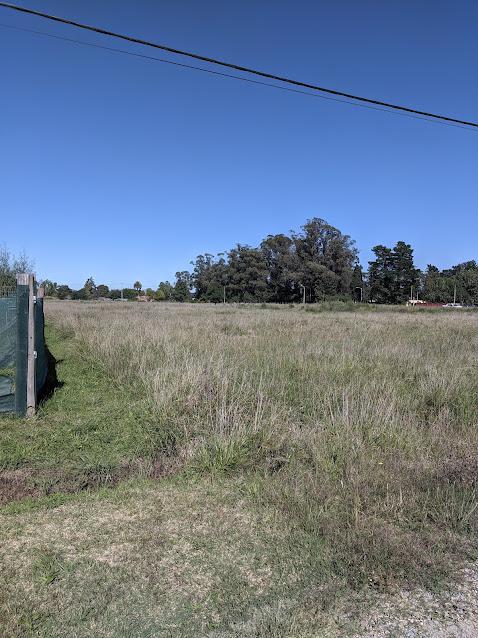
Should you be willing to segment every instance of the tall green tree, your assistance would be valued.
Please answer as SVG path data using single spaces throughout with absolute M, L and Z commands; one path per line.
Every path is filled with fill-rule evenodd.
M 354 267 L 352 275 L 351 284 L 351 290 L 352 298 L 356 301 L 365 301 L 364 280 L 362 269 L 358 262 Z
M 268 270 L 266 261 L 263 252 L 259 249 L 239 244 L 228 253 L 228 287 L 229 299 L 234 301 L 249 302 L 258 302 L 267 301 L 268 283 Z
M 413 260 L 413 250 L 409 244 L 399 240 L 393 249 L 380 245 L 376 246 L 372 249 L 377 259 L 369 262 L 369 271 L 368 275 L 371 301 L 384 304 L 397 304 L 402 303 L 409 299 L 412 287 L 416 292 L 420 282 L 420 271 L 415 268 Z
M 350 290 L 353 268 L 357 261 L 358 253 L 353 240 L 347 235 L 342 234 L 339 230 L 320 218 L 314 218 L 307 221 L 302 227 L 302 233 L 292 235 L 298 260 L 298 270 L 296 274 L 299 284 L 305 285 L 308 290 L 312 301 L 319 301 L 329 296 L 350 295 Z
M 411 245 L 399 240 L 394 248 L 394 271 L 395 275 L 394 288 L 394 303 L 404 303 L 409 299 L 412 291 L 417 294 L 420 281 L 420 271 L 414 267 L 413 252 Z
M 72 293 L 73 293 L 72 289 L 67 285 L 63 284 L 65 285 L 59 285 L 56 292 L 56 296 L 61 300 L 68 299 L 72 297 Z
M 89 277 L 85 282 L 85 283 L 82 290 L 84 291 L 84 298 L 88 300 L 89 299 L 94 299 L 97 295 L 96 290 L 96 286 L 93 278 Z
M 375 255 L 375 260 L 369 262 L 369 268 L 368 277 L 370 292 L 370 300 L 373 302 L 388 304 L 394 303 L 395 274 L 394 273 L 394 259 L 393 250 L 382 245 L 376 245 L 372 250 Z
M 138 293 L 136 289 L 132 288 L 123 288 L 122 292 L 123 298 L 129 300 L 133 300 L 137 299 L 138 295 Z
M 99 284 L 96 289 L 96 293 L 98 297 L 100 297 L 104 298 L 109 296 L 110 291 L 108 286 L 104 284 Z
M 446 283 L 445 279 L 441 274 L 439 270 L 436 266 L 429 264 L 426 270 L 423 274 L 422 279 L 423 296 L 424 300 L 432 302 L 438 302 L 445 303 L 447 299 Z
M 172 301 L 173 297 L 174 288 L 169 281 L 161 282 L 160 283 L 156 292 L 155 299 L 159 301 Z
M 192 288 L 191 274 L 187 271 L 176 272 L 176 280 L 173 291 L 172 296 L 174 301 L 181 302 L 186 302 L 191 301 L 191 286 Z
M 440 275 L 444 291 L 444 301 L 449 302 L 454 300 L 456 291 L 456 301 L 466 304 L 478 304 L 478 264 L 473 260 L 458 264 L 450 269 L 444 270 Z
M 57 294 L 58 284 L 48 279 L 46 279 L 42 281 L 42 285 L 44 289 L 45 295 L 46 296 L 52 297 L 57 296 Z
M 195 298 L 199 300 L 217 302 L 223 300 L 224 288 L 228 283 L 228 268 L 223 254 L 220 254 L 216 257 L 207 253 L 197 257 L 195 262 L 191 262 L 194 267 L 191 279 L 192 285 L 195 291 Z
M 283 234 L 270 235 L 263 241 L 260 246 L 268 272 L 267 281 L 267 295 L 268 301 L 277 302 L 289 302 L 297 300 L 300 295 L 300 286 L 298 282 L 299 276 L 298 277 L 299 264 L 294 241 L 289 237 Z

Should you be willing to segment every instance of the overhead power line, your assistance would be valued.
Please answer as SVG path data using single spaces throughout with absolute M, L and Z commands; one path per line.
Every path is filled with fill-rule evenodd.
M 51 38 L 73 44 L 96 48 L 102 50 L 113 53 L 117 53 L 150 61 L 162 63 L 185 69 L 197 71 L 221 77 L 240 81 L 252 84 L 294 93 L 318 99 L 337 102 L 350 106 L 379 111 L 391 115 L 416 119 L 440 125 L 461 128 L 469 131 L 474 129 L 461 125 L 435 119 L 431 119 L 420 116 L 361 103 L 302 90 L 227 73 L 166 59 L 90 42 L 88 42 L 55 34 L 17 26 L 3 23 L 0 23 L 0 27 L 6 28 Z
M 420 110 L 404 106 L 364 97 L 328 88 L 243 66 L 227 62 L 199 54 L 178 49 L 165 45 L 123 34 L 38 11 L 25 7 L 5 2 L 0 2 L 0 7 L 2 7 L 63 24 L 141 45 L 150 47 L 223 67 L 292 85 L 376 106 L 424 117 L 474 128 L 478 128 L 478 123 L 459 119 Z

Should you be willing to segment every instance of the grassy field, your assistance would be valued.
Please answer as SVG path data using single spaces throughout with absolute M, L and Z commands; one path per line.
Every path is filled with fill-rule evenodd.
M 397 590 L 439 590 L 476 557 L 478 446 L 478 312 L 408 311 L 322 306 L 304 310 L 298 307 L 50 302 L 46 304 L 49 347 L 56 358 L 59 386 L 32 422 L 0 419 L 1 554 L 0 609 L 5 636 L 342 636 L 357 630 L 357 609 L 364 613 L 371 597 Z

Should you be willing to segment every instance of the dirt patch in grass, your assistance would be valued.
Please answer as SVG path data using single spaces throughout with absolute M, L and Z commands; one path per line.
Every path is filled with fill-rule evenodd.
M 291 612 L 301 606 L 314 578 L 323 587 L 328 577 L 318 563 L 310 563 L 306 552 L 300 549 L 301 537 L 291 536 L 289 527 L 277 519 L 273 510 L 257 509 L 247 496 L 248 484 L 240 480 L 210 482 L 203 480 L 198 483 L 149 483 L 123 485 L 102 496 L 98 493 L 80 496 L 77 501 L 54 508 L 0 516 L 0 533 L 3 539 L 0 556 L 4 568 L 0 581 L 0 607 L 5 635 L 11 638 L 23 636 L 58 638 L 99 636 L 117 638 L 121 636 L 234 636 L 234 628 L 244 623 L 250 630 L 244 635 L 256 635 L 253 628 L 267 619 L 271 622 L 285 604 Z
M 159 636 L 185 638 L 194 635 L 212 638 L 379 638 L 406 637 L 474 638 L 478 626 L 477 569 L 473 566 L 459 573 L 448 591 L 432 592 L 422 588 L 398 589 L 380 594 L 372 587 L 353 592 L 331 572 L 326 555 L 316 548 L 314 559 L 307 538 L 270 508 L 256 508 L 251 479 L 237 478 L 192 481 L 130 482 L 110 490 L 77 495 L 74 500 L 56 507 L 0 515 L 1 560 L 0 587 L 1 637 L 18 638 L 29 636 L 40 638 L 110 638 Z
M 70 494 L 105 487 L 113 487 L 125 480 L 135 476 L 141 476 L 149 478 L 158 479 L 173 475 L 179 471 L 185 462 L 178 457 L 166 457 L 152 461 L 147 461 L 139 459 L 131 463 L 121 465 L 115 468 L 76 473 L 56 468 L 6 470 L 0 473 L 0 506 L 27 498 L 38 498 L 60 493 Z

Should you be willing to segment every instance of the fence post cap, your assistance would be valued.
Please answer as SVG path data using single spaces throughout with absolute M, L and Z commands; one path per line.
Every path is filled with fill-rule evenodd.
M 28 285 L 29 283 L 29 274 L 27 273 L 18 273 L 16 276 L 17 285 Z

